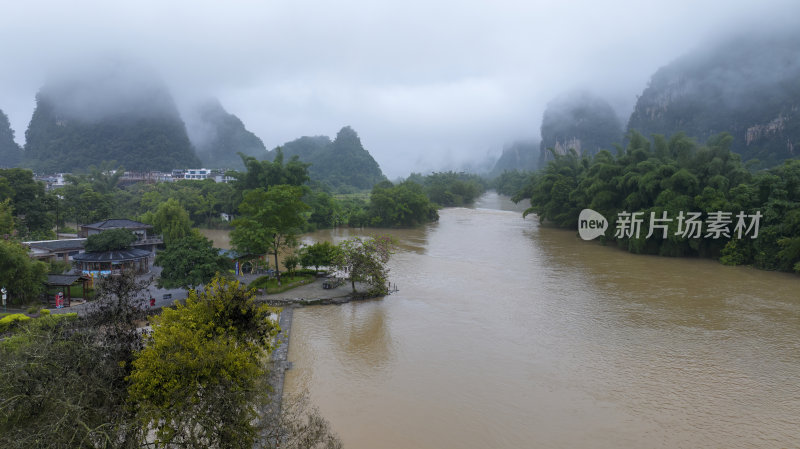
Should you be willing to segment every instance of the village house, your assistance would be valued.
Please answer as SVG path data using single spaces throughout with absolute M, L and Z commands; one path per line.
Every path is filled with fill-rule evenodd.
M 79 237 L 87 238 L 88 236 L 100 233 L 107 230 L 120 228 L 129 230 L 135 235 L 137 240 L 131 244 L 131 248 L 146 250 L 154 254 L 156 248 L 163 244 L 163 238 L 159 235 L 152 234 L 153 225 L 151 225 L 128 219 L 110 219 L 99 222 L 85 225 L 80 225 Z
M 85 238 L 79 238 L 75 239 L 52 240 L 38 241 L 32 241 L 22 242 L 23 245 L 29 248 L 29 254 L 31 258 L 46 262 L 59 261 L 70 262 L 74 256 L 83 252 L 86 240 Z

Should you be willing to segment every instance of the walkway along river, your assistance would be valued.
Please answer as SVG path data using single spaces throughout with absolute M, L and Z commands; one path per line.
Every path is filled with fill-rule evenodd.
M 286 392 L 306 390 L 349 448 L 554 448 L 797 447 L 800 442 L 800 277 L 718 264 L 714 261 L 640 256 L 581 240 L 572 232 L 539 227 L 535 217 L 522 218 L 518 208 L 494 194 L 485 195 L 474 209 L 445 209 L 439 222 L 420 229 L 393 231 L 401 246 L 391 263 L 391 278 L 401 290 L 385 298 L 336 306 L 296 308 L 288 355 L 294 367 L 286 373 Z M 309 239 L 341 239 L 353 230 L 315 232 Z

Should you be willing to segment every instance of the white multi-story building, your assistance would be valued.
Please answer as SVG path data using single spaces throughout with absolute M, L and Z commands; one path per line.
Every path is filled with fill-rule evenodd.
M 198 169 L 187 169 L 184 173 L 184 179 L 201 180 L 208 179 L 212 174 L 212 170 L 204 168 L 200 168 Z

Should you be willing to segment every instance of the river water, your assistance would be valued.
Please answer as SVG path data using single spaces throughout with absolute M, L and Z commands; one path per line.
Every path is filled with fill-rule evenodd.
M 306 391 L 348 448 L 695 448 L 798 447 L 800 443 L 800 280 L 796 276 L 721 265 L 714 261 L 640 256 L 579 239 L 573 232 L 540 227 L 534 216 L 522 219 L 519 207 L 490 192 L 474 208 L 442 209 L 439 222 L 415 230 L 392 230 L 400 245 L 390 264 L 390 279 L 400 290 L 386 298 L 343 305 L 302 308 L 295 311 L 289 353 L 294 368 L 287 372 L 286 392 Z M 306 240 L 339 240 L 359 231 L 333 230 L 306 235 Z

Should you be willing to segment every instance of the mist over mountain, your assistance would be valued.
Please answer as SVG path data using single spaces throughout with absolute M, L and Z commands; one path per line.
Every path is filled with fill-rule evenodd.
M 20 163 L 22 156 L 22 151 L 18 144 L 14 141 L 14 132 L 10 125 L 7 115 L 0 109 L 0 168 L 16 167 Z
M 565 154 L 571 149 L 576 150 L 579 155 L 593 155 L 603 149 L 613 149 L 613 144 L 621 141 L 622 133 L 622 125 L 614 110 L 607 101 L 595 95 L 585 91 L 575 91 L 560 96 L 550 102 L 544 112 L 541 127 L 541 138 L 539 160 L 539 167 L 544 166 L 547 161 L 552 159 L 552 155 L 547 149 L 551 148 L 558 154 Z
M 490 177 L 498 176 L 505 171 L 532 171 L 537 169 L 540 150 L 540 141 L 516 141 L 504 148 L 502 153 L 489 173 Z
M 343 191 L 355 189 L 369 189 L 377 183 L 386 179 L 379 165 L 363 146 L 356 132 L 350 126 L 345 126 L 337 134 L 336 138 L 332 141 L 326 136 L 302 137 L 293 141 L 285 143 L 281 148 L 285 157 L 290 158 L 297 155 L 301 161 L 311 163 L 309 174 L 312 180 L 325 184 L 336 190 Z M 277 150 L 273 150 L 268 153 L 267 159 L 273 159 Z
M 185 125 L 167 88 L 152 72 L 123 64 L 110 64 L 103 66 L 85 67 L 80 71 L 49 81 L 36 96 L 36 105 L 27 132 L 23 164 L 37 171 L 48 172 L 62 171 L 66 172 L 79 171 L 108 160 L 133 171 L 162 170 L 183 167 L 198 167 L 200 163 L 188 138 Z
M 203 166 L 207 168 L 213 168 L 243 170 L 244 166 L 240 157 L 237 153 L 241 152 L 246 155 L 255 157 L 260 160 L 266 158 L 266 148 L 261 139 L 247 129 L 241 120 L 237 116 L 226 111 L 217 99 L 211 99 L 200 104 L 185 114 L 187 130 L 190 139 Z
M 628 130 L 636 130 L 648 137 L 653 134 L 669 135 L 682 131 L 701 142 L 721 132 L 729 132 L 733 137 L 732 150 L 741 154 L 745 160 L 756 158 L 768 165 L 800 155 L 800 31 L 795 30 L 778 33 L 763 33 L 742 35 L 690 53 L 659 69 L 652 77 L 648 86 L 639 98 L 628 123 Z

